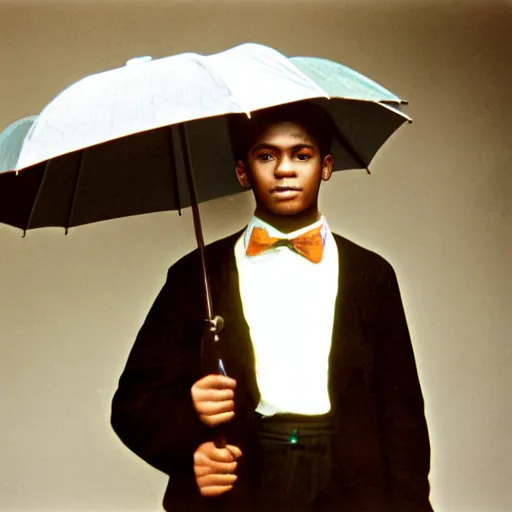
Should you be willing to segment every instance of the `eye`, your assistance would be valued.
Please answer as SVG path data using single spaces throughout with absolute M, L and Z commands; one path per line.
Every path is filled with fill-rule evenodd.
M 301 153 L 297 155 L 298 160 L 302 161 L 306 161 L 310 159 L 311 158 L 310 155 L 303 153 Z
M 268 153 L 261 153 L 257 155 L 257 159 L 264 162 L 269 161 L 273 158 L 272 154 Z

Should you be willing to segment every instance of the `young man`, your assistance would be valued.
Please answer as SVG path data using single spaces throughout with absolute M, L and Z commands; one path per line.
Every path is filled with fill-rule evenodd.
M 190 253 L 170 268 L 167 281 L 140 331 L 125 368 L 113 402 L 112 425 L 125 444 L 147 462 L 170 475 L 164 502 L 166 510 L 229 510 L 385 512 L 431 512 L 428 481 L 430 450 L 422 396 L 396 277 L 390 265 L 379 256 L 333 233 L 318 209 L 319 184 L 330 179 L 334 163 L 330 152 L 331 120 L 325 112 L 312 103 L 307 102 L 261 111 L 249 119 L 238 118 L 233 124 L 233 141 L 238 160 L 236 171 L 241 186 L 253 189 L 257 210 L 245 230 L 208 246 L 207 256 L 216 313 L 226 318 L 222 338 L 223 361 L 229 377 L 201 374 L 201 338 L 204 313 L 198 252 Z M 213 442 L 218 425 L 225 427 L 228 447 L 218 449 Z

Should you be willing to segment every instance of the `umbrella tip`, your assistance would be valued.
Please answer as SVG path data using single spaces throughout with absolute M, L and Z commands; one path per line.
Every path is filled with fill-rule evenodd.
M 136 57 L 128 60 L 125 65 L 128 66 L 141 63 L 146 62 L 153 60 L 151 56 L 139 56 L 141 57 Z

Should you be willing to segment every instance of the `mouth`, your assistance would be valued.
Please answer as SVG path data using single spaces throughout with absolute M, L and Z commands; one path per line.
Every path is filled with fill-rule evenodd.
M 298 196 L 302 189 L 298 187 L 290 186 L 276 186 L 271 189 L 271 195 L 275 197 L 278 200 L 290 200 L 295 198 Z
M 302 189 L 300 187 L 290 186 L 276 186 L 271 189 L 271 193 L 278 193 L 276 194 L 295 192 L 300 192 Z

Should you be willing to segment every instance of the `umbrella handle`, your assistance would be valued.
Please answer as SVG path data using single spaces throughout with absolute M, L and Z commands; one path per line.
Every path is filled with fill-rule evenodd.
M 220 339 L 219 334 L 225 324 L 223 318 L 219 316 L 215 316 L 212 320 L 206 320 L 201 345 L 201 353 L 203 372 L 205 374 L 215 373 L 216 374 L 227 375 L 221 356 L 219 348 Z M 213 434 L 213 439 L 214 445 L 218 448 L 225 448 L 227 444 L 224 427 L 215 427 Z
M 227 376 L 227 374 L 221 357 L 220 356 L 220 352 L 218 344 L 220 340 L 218 334 L 222 329 L 224 325 L 224 321 L 222 317 L 216 315 L 210 323 L 210 331 L 213 335 L 214 356 L 218 367 L 218 373 Z M 223 427 L 220 427 L 216 429 L 214 436 L 214 445 L 218 448 L 225 448 L 227 444 L 226 437 Z
M 217 428 L 215 432 L 214 437 L 214 444 L 216 448 L 220 448 L 221 449 L 226 447 L 227 445 L 226 437 L 224 431 L 225 430 L 221 428 Z

